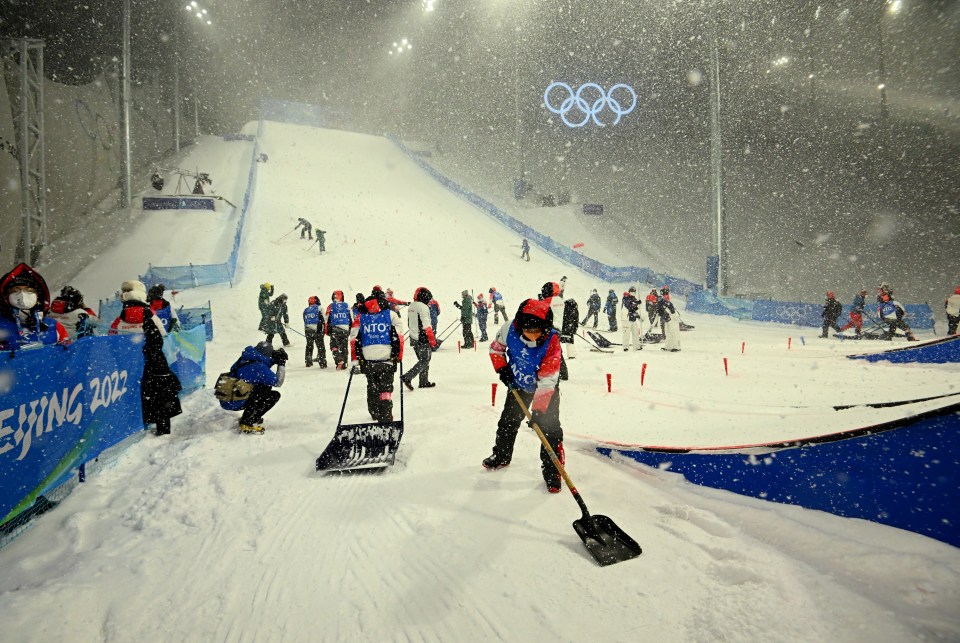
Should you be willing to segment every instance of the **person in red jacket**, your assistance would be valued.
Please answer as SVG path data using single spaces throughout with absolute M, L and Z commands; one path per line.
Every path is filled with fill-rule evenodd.
M 392 289 L 387 289 L 385 293 L 387 301 L 391 310 L 398 312 L 398 308 L 404 306 L 410 305 L 410 301 L 405 301 L 395 298 Z
M 51 304 L 49 290 L 43 277 L 24 262 L 16 266 L 0 279 L 0 350 L 11 351 L 68 342 L 69 336 L 64 326 L 54 319 L 45 318 L 44 314 Z
M 513 322 L 505 322 L 490 345 L 489 354 L 495 371 L 508 390 L 498 425 L 492 454 L 481 462 L 490 471 L 510 465 L 519 427 L 526 415 L 511 390 L 516 390 L 561 462 L 564 463 L 563 434 L 559 416 L 559 380 L 561 357 L 559 334 L 553 326 L 553 315 L 548 301 L 528 299 L 521 303 Z M 542 476 L 549 493 L 558 493 L 561 487 L 561 476 L 542 444 L 540 454 Z

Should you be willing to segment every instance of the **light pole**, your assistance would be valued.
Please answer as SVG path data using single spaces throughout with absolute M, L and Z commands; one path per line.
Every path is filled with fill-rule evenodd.
M 180 39 L 181 23 L 179 19 L 174 26 L 174 121 L 174 152 L 179 153 L 181 136 L 180 131 L 181 109 L 180 84 Z M 212 19 L 207 9 L 203 7 L 195 0 L 191 0 L 185 7 L 186 11 L 197 18 L 200 23 L 208 26 L 212 26 Z M 194 97 L 194 115 L 196 135 L 199 136 L 198 110 L 196 97 Z
M 131 94 L 130 82 L 131 64 L 130 39 L 130 0 L 123 0 L 122 55 L 122 93 L 121 126 L 120 130 L 122 142 L 122 188 L 121 205 L 125 208 L 129 207 L 132 199 L 131 170 L 130 112 Z

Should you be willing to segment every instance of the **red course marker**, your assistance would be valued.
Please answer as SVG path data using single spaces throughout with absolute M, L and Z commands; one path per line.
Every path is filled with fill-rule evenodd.
M 724 356 L 723 360 L 725 375 L 729 375 L 728 368 L 728 358 Z
M 791 347 L 792 343 L 792 337 L 788 337 L 788 351 Z
M 643 363 L 642 365 L 641 374 L 641 386 L 643 386 L 644 385 L 645 375 L 647 368 L 647 363 Z
M 743 354 L 745 351 L 745 341 L 743 341 L 741 347 L 741 353 Z
M 495 406 L 496 395 L 497 391 L 497 383 L 492 383 L 492 401 L 491 406 Z
M 606 376 L 608 392 L 611 392 L 612 380 L 612 375 L 609 373 L 607 373 Z

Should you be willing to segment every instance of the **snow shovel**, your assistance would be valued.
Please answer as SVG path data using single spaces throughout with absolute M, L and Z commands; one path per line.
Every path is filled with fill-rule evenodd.
M 591 515 L 575 486 L 539 426 L 533 421 L 529 410 L 516 389 L 510 389 L 560 474 L 582 510 L 582 517 L 572 523 L 575 530 L 591 554 L 600 566 L 606 566 L 638 557 L 643 552 L 639 544 L 615 524 L 609 517 L 602 515 Z
M 335 434 L 323 452 L 316 460 L 316 471 L 350 471 L 390 467 L 394 464 L 396 455 L 403 433 L 403 385 L 400 386 L 400 420 L 383 423 L 371 422 L 357 424 L 343 425 L 342 420 L 354 372 L 352 368 Z M 400 373 L 401 378 L 403 374 L 401 362 Z

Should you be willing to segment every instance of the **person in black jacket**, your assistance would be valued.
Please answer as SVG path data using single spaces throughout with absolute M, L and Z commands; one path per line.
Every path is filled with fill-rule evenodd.
M 287 294 L 281 294 L 270 303 L 270 307 L 268 313 L 268 322 L 266 325 L 266 341 L 271 343 L 275 334 L 279 334 L 281 338 L 283 346 L 290 346 L 291 344 L 285 332 L 285 325 L 289 323 L 289 314 L 287 304 Z
M 618 308 L 619 304 L 619 300 L 613 289 L 610 289 L 605 303 L 604 310 L 608 317 L 609 329 L 613 333 L 618 330 L 617 317 Z
M 593 328 L 596 329 L 598 324 L 598 316 L 601 306 L 601 300 L 596 289 L 593 289 L 587 301 L 588 309 L 584 318 L 579 324 L 585 326 L 590 317 L 593 316 Z
M 842 312 L 842 305 L 835 299 L 834 292 L 828 290 L 827 296 L 822 313 L 823 321 L 821 338 L 828 338 L 828 329 L 832 328 L 840 333 L 840 327 L 836 322 Z
M 577 302 L 571 298 L 564 300 L 562 322 L 559 336 L 559 340 L 563 346 L 564 357 L 571 360 L 575 358 L 575 350 L 574 341 L 578 327 L 579 311 Z M 569 374 L 565 359 L 561 359 L 561 371 L 560 378 L 563 380 L 568 380 Z

